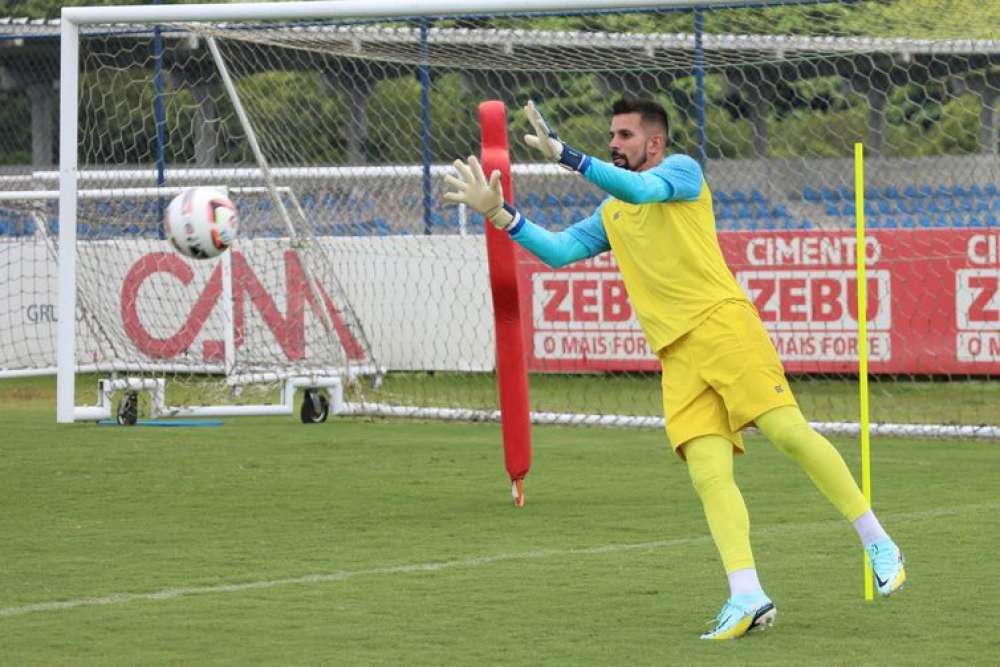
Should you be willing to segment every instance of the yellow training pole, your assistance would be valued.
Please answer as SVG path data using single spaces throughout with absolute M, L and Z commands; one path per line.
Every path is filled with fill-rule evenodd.
M 871 487 L 868 386 L 867 311 L 866 251 L 865 244 L 863 146 L 861 143 L 855 143 L 856 249 L 858 334 L 861 459 L 862 492 L 867 501 L 871 505 Z M 873 579 L 868 556 L 866 551 L 864 557 L 864 595 L 866 600 L 870 601 L 874 600 Z

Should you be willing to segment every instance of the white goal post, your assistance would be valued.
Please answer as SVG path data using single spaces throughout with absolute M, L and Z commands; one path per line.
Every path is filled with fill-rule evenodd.
M 58 320 L 53 315 L 59 422 L 107 417 L 115 393 L 143 391 L 150 414 L 272 414 L 291 411 L 296 390 L 331 396 L 333 413 L 498 420 L 489 278 L 480 218 L 441 202 L 450 160 L 479 151 L 477 104 L 494 98 L 507 104 L 515 204 L 531 219 L 556 231 L 590 214 L 604 195 L 583 180 L 537 161 L 517 139 L 526 129 L 517 107 L 535 98 L 567 143 L 603 159 L 609 103 L 621 95 L 652 97 L 669 111 L 671 149 L 698 159 L 712 190 L 720 245 L 737 280 L 758 308 L 807 415 L 829 433 L 856 430 L 858 347 L 868 347 L 875 433 L 998 438 L 1000 418 L 989 406 L 1000 400 L 1000 191 L 1000 43 L 968 20 L 939 23 L 872 3 L 835 0 L 433 0 L 402 11 L 398 2 L 322 2 L 66 7 L 60 23 L 59 169 L 0 172 L 0 206 L 34 218 L 31 226 L 0 217 L 0 261 L 29 289 L 48 290 L 49 277 L 28 272 L 57 256 Z M 659 427 L 662 423 L 656 355 L 646 345 L 611 253 L 555 270 L 520 251 L 517 258 L 534 423 Z M 236 247 L 217 262 L 186 262 L 157 235 L 164 201 L 181 186 L 225 186 L 240 206 L 242 226 Z M 859 289 L 853 252 L 856 218 L 850 145 L 865 143 L 867 284 Z M 52 367 L 42 354 L 25 361 L 24 344 L 0 344 L 0 375 L 30 374 Z M 18 334 L 20 301 L 15 295 L 0 312 L 0 325 Z M 78 382 L 102 382 L 97 406 L 78 406 Z M 868 313 L 857 314 L 857 290 L 867 293 Z M 867 321 L 867 340 L 857 339 L 858 317 Z M 50 341 L 39 326 L 28 346 Z

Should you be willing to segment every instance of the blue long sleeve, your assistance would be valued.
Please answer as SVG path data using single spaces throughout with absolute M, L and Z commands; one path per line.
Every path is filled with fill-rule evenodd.
M 557 233 L 553 233 L 522 217 L 516 229 L 511 232 L 511 237 L 550 267 L 557 268 L 573 262 L 593 255 L 590 249 L 583 243 L 569 230 Z
M 687 155 L 675 154 L 666 158 L 656 167 L 648 171 L 640 172 L 633 172 L 589 156 L 583 174 L 586 179 L 617 199 L 634 204 L 641 204 L 674 200 L 684 201 L 697 199 L 702 188 L 703 173 L 697 162 Z

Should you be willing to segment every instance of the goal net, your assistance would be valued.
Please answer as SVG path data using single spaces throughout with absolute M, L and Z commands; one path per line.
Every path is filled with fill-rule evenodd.
M 670 149 L 700 160 L 713 193 L 719 240 L 731 269 L 762 316 L 807 416 L 832 432 L 857 429 L 857 326 L 855 142 L 864 143 L 868 351 L 872 418 L 885 432 L 997 436 L 1000 423 L 1000 210 L 997 101 L 1000 96 L 1000 44 L 995 35 L 996 10 L 975 2 L 913 2 L 664 3 L 660 10 L 607 2 L 596 12 L 566 7 L 543 14 L 496 14 L 488 3 L 429 17 L 370 15 L 358 4 L 351 18 L 282 18 L 280 6 L 268 20 L 165 21 L 82 27 L 79 62 L 76 361 L 82 369 L 168 379 L 212 401 L 248 402 L 244 380 L 264 381 L 265 395 L 284 377 L 332 375 L 360 379 L 348 387 L 347 408 L 356 412 L 496 418 L 494 348 L 482 218 L 442 203 L 443 179 L 451 160 L 479 151 L 478 103 L 496 98 L 507 103 L 516 204 L 528 218 L 556 232 L 591 213 L 604 195 L 580 178 L 542 164 L 519 140 L 528 128 L 518 109 L 533 98 L 566 143 L 605 160 L 610 102 L 625 94 L 662 102 L 670 116 Z M 555 270 L 521 252 L 519 262 L 533 412 L 539 421 L 654 426 L 663 424 L 657 360 L 644 341 L 611 254 Z M 240 209 L 240 238 L 225 262 L 191 262 L 172 252 L 159 231 L 167 189 L 191 185 L 225 186 Z M 5 204 L 34 210 L 35 226 L 3 237 L 28 263 L 52 254 L 52 200 Z M 5 359 L 18 358 L 20 342 L 0 345 Z M 38 174 L 39 187 L 56 188 L 54 174 Z M 26 366 L 52 364 L 48 358 L 30 357 Z

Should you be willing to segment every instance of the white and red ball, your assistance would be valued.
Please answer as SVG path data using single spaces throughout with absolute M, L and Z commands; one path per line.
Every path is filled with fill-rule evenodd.
M 187 188 L 172 200 L 166 212 L 165 223 L 166 237 L 180 254 L 196 259 L 210 259 L 218 256 L 227 250 L 235 241 L 237 233 L 237 210 L 235 205 L 221 190 L 205 187 Z

